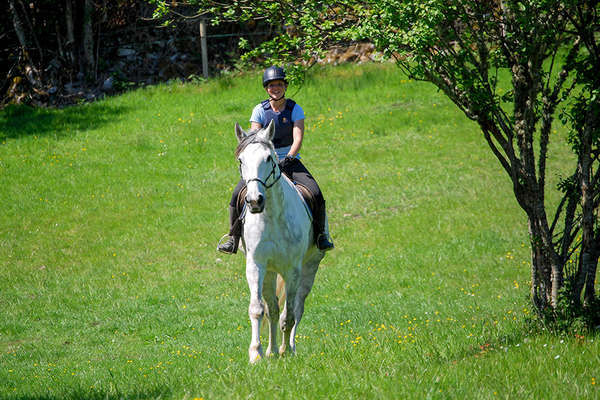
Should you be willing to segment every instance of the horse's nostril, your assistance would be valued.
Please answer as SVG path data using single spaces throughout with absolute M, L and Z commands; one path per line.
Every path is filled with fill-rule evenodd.
M 245 199 L 247 204 L 250 206 L 251 210 L 257 210 L 261 211 L 264 206 L 265 202 L 265 198 L 262 194 L 258 194 L 257 198 L 251 199 L 247 195 Z
M 247 197 L 245 198 L 245 202 L 248 204 L 255 204 L 260 205 L 264 203 L 264 196 L 259 194 L 257 198 L 254 200 L 251 199 Z

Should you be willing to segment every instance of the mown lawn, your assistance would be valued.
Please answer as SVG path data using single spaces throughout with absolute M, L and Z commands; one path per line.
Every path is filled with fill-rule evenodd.
M 529 249 L 525 216 L 512 196 L 511 187 L 476 126 L 430 85 L 408 80 L 392 65 L 373 64 L 313 70 L 305 86 L 287 91 L 305 109 L 307 129 L 302 153 L 305 164 L 317 178 L 326 196 L 336 248 L 322 263 L 299 330 L 297 355 L 249 365 L 246 354 L 249 342 L 248 297 L 243 256 L 226 257 L 214 251 L 218 240 L 227 230 L 227 203 L 238 174 L 233 154 L 236 143 L 233 126 L 237 120 L 246 128 L 252 107 L 264 97 L 258 72 L 199 84 L 174 84 L 142 89 L 96 103 L 59 110 L 35 110 L 11 106 L 0 113 L 0 399 L 231 398 L 415 398 L 555 398 L 600 398 L 598 336 L 557 336 L 529 328 Z M 549 162 L 549 189 L 555 185 L 571 157 L 557 130 Z

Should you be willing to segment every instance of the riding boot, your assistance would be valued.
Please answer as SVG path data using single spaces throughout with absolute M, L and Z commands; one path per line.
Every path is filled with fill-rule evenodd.
M 328 251 L 334 249 L 334 245 L 329 237 L 328 222 L 326 213 L 325 202 L 323 201 L 322 205 L 316 207 L 313 223 L 315 239 L 316 244 L 319 250 Z
M 218 248 L 217 246 L 218 251 L 229 254 L 235 254 L 237 251 L 241 234 L 241 222 L 239 219 L 239 215 L 236 207 L 229 206 L 230 231 L 226 242 L 222 244 L 219 243 Z

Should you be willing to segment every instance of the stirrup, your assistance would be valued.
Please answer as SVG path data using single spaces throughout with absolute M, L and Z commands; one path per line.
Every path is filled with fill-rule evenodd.
M 229 234 L 225 234 L 219 241 L 218 243 L 217 250 L 223 253 L 232 255 L 233 254 L 237 253 L 238 246 L 239 242 L 239 238 L 236 238 L 236 237 Z M 230 241 L 234 242 L 232 244 L 233 248 L 229 249 L 224 248 L 224 245 L 225 245 Z M 227 241 L 224 243 L 223 242 L 227 237 Z

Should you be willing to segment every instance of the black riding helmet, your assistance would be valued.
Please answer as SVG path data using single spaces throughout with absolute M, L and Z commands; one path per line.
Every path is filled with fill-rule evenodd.
M 283 68 L 276 66 L 271 66 L 264 71 L 263 78 L 263 87 L 267 86 L 269 82 L 277 80 L 283 80 L 287 85 L 288 81 L 287 83 L 285 72 Z

